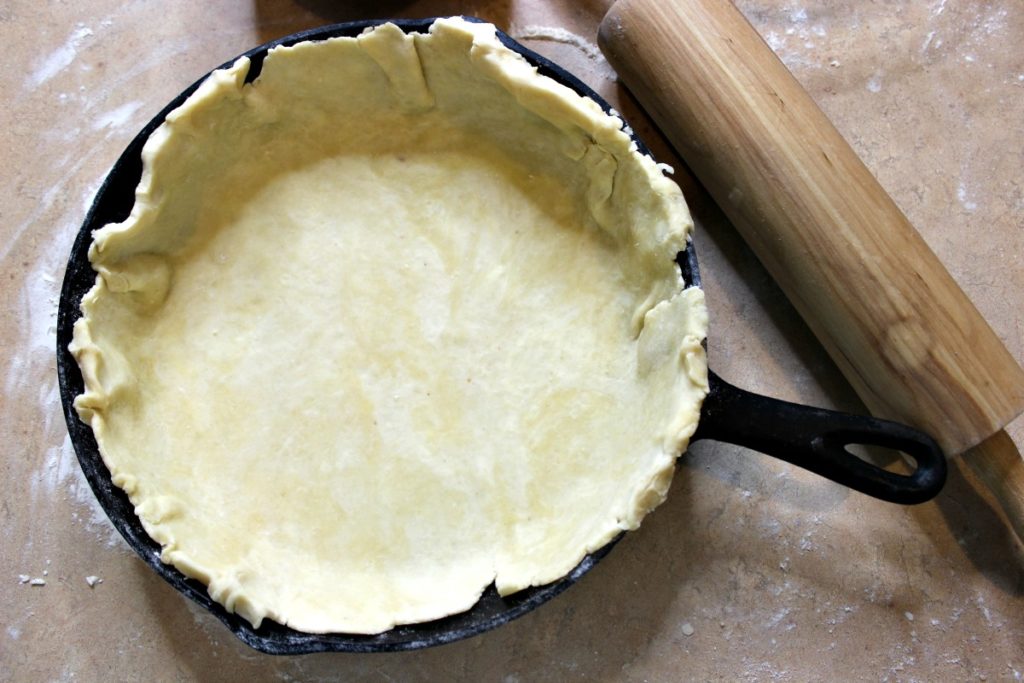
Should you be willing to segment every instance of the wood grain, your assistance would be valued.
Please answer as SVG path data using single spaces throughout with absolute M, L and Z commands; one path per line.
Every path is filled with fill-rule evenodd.
M 966 452 L 961 459 L 961 470 L 966 469 L 974 479 L 990 492 L 1005 516 L 1008 524 L 1020 540 L 1024 543 L 1024 462 L 1014 442 L 1005 431 L 1000 431 Z
M 737 9 L 724 0 L 621 0 L 610 11 L 601 25 L 598 43 L 625 83 L 653 117 L 765 265 L 874 414 L 911 424 L 932 434 L 949 455 L 960 453 L 993 435 L 1024 409 L 1024 372 L 928 246 L 823 113 Z

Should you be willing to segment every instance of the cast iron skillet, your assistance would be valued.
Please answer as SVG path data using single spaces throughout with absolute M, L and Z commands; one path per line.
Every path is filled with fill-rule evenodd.
M 175 588 L 214 614 L 247 645 L 270 654 L 296 654 L 329 651 L 365 652 L 411 650 L 448 643 L 492 629 L 526 613 L 567 589 L 612 549 L 618 538 L 587 557 L 563 579 L 501 598 L 491 585 L 472 609 L 464 613 L 421 624 L 399 626 L 378 635 L 304 634 L 266 619 L 258 630 L 210 599 L 205 586 L 160 561 L 160 546 L 145 533 L 126 494 L 112 483 L 90 428 L 78 419 L 72 400 L 83 391 L 83 377 L 68 350 L 83 295 L 93 286 L 96 276 L 87 259 L 92 232 L 108 223 L 125 220 L 133 207 L 135 189 L 141 177 L 141 148 L 154 129 L 199 86 L 205 76 L 175 98 L 141 130 L 116 163 L 98 193 L 72 249 L 63 284 L 58 313 L 57 352 L 59 386 L 69 432 L 85 476 L 113 524 L 142 559 Z M 946 461 L 935 441 L 925 434 L 896 423 L 806 407 L 758 396 L 736 388 L 710 374 L 710 393 L 703 405 L 695 440 L 707 438 L 744 446 L 777 457 L 869 495 L 901 504 L 921 503 L 937 495 L 946 478 Z M 253 62 L 247 80 L 255 79 L 269 50 L 276 46 L 340 36 L 355 36 L 383 20 L 344 23 L 298 33 L 263 45 L 244 54 Z M 876 445 L 901 451 L 916 460 L 916 470 L 909 476 L 896 475 L 868 463 L 844 450 L 850 444 Z M 598 102 L 607 112 L 611 107 L 574 76 L 499 32 L 501 41 L 535 65 L 539 72 Z M 701 285 L 694 248 L 691 243 L 676 259 L 687 285 Z M 406 32 L 426 32 L 434 19 L 393 21 Z M 634 136 L 641 153 L 649 154 L 645 146 Z

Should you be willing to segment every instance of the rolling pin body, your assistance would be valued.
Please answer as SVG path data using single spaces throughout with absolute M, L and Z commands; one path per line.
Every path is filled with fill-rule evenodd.
M 608 59 L 761 260 L 873 413 L 910 424 L 933 435 L 948 455 L 960 453 L 993 435 L 1024 409 L 1024 372 L 911 224 L 801 86 L 732 3 L 721 0 L 619 0 L 600 26 L 599 42 Z

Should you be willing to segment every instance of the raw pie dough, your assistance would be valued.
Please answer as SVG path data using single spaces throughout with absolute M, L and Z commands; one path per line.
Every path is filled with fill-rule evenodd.
M 681 192 L 595 103 L 544 77 L 496 39 L 492 25 L 438 20 L 427 34 L 405 34 L 392 24 L 352 37 L 273 49 L 255 83 L 244 85 L 248 59 L 215 73 L 153 133 L 143 151 L 144 171 L 130 218 L 97 231 L 89 256 L 99 276 L 83 303 L 72 347 L 87 384 L 75 407 L 93 429 L 114 482 L 128 493 L 147 532 L 163 546 L 163 560 L 207 584 L 214 599 L 257 625 L 266 617 L 306 632 L 374 633 L 467 610 L 492 581 L 502 595 L 556 580 L 664 500 L 677 455 L 688 446 L 707 387 L 703 340 L 708 322 L 700 289 L 684 289 L 674 257 L 686 244 L 692 225 Z

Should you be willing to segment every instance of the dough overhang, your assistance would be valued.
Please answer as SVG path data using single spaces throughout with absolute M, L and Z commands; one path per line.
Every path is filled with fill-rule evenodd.
M 664 500 L 675 462 L 696 426 L 707 383 L 703 347 L 707 318 L 700 289 L 685 289 L 674 259 L 693 227 L 681 193 L 595 103 L 544 77 L 496 39 L 492 25 L 438 20 L 427 34 L 409 34 L 389 24 L 361 35 L 271 50 L 256 81 L 245 85 L 248 59 L 215 73 L 152 134 L 143 151 L 144 170 L 130 218 L 96 231 L 90 255 L 98 280 L 84 299 L 72 346 L 87 385 L 75 406 L 92 428 L 115 483 L 127 491 L 147 532 L 163 546 L 163 560 L 207 584 L 214 599 L 258 625 L 264 617 L 309 632 L 372 633 L 469 609 L 492 581 L 503 595 L 556 580 Z

